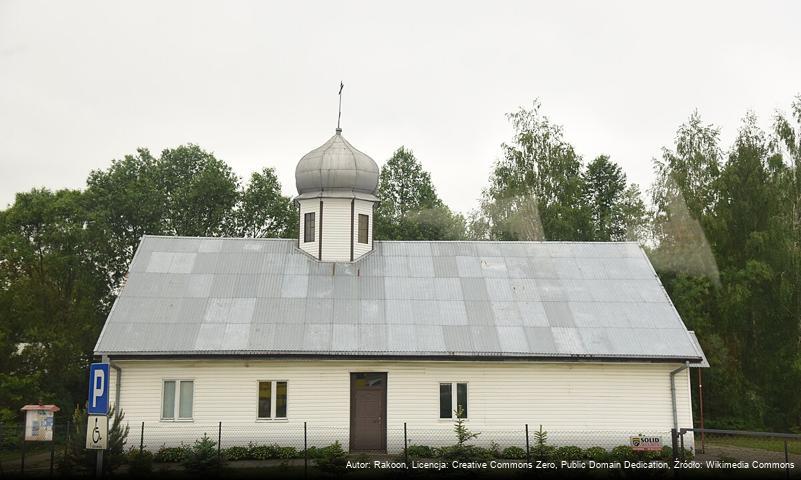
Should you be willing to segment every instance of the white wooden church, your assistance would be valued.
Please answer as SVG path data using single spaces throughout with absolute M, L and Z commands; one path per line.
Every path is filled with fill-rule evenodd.
M 635 243 L 444 241 L 374 241 L 373 224 L 379 168 L 372 159 L 352 146 L 337 128 L 336 135 L 301 159 L 296 170 L 300 227 L 297 239 L 143 237 L 131 264 L 128 279 L 114 305 L 96 345 L 95 354 L 112 363 L 111 399 L 122 408 L 134 431 L 142 421 L 176 440 L 193 442 L 202 426 L 235 426 L 255 439 L 302 431 L 302 425 L 327 426 L 325 444 L 337 439 L 350 451 L 397 449 L 396 433 L 406 421 L 416 444 L 449 443 L 455 411 L 462 411 L 472 431 L 519 432 L 524 424 L 541 425 L 557 440 L 561 432 L 605 432 L 620 444 L 636 433 L 668 435 L 672 426 L 692 427 L 688 366 L 700 365 L 704 354 L 681 320 L 642 249 Z

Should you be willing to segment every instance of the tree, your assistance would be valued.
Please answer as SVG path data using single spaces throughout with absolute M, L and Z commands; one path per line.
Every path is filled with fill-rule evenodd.
M 85 369 L 90 361 L 92 348 L 102 326 L 108 303 L 107 286 L 103 274 L 94 263 L 87 225 L 88 214 L 83 195 L 75 190 L 33 190 L 29 192 L 17 194 L 14 205 L 2 213 L 0 224 L 0 307 L 3 315 L 0 324 L 0 344 L 7 354 L 0 363 L 3 368 L 0 372 L 0 407 L 5 409 L 5 415 L 17 414 L 20 405 L 40 400 L 68 407 L 85 397 Z
M 390 159 L 381 169 L 379 180 L 378 196 L 380 200 L 375 216 L 375 235 L 377 239 L 392 240 L 454 240 L 464 238 L 465 222 L 463 217 L 452 212 L 437 195 L 429 174 L 424 170 L 412 151 L 402 146 L 396 150 Z
M 233 232 L 235 236 L 260 238 L 267 237 L 294 237 L 298 223 L 296 210 L 289 199 L 281 194 L 281 186 L 273 168 L 266 168 L 259 172 L 253 173 L 247 186 L 242 191 L 235 214 L 235 228 Z
M 590 227 L 589 238 L 598 241 L 641 240 L 644 235 L 643 229 L 647 221 L 647 215 L 646 208 L 636 184 L 628 185 L 626 176 L 622 169 L 605 155 L 600 155 L 588 164 L 582 175 L 584 192 L 583 199 L 589 212 Z
M 589 215 L 582 201 L 583 181 L 581 174 L 581 159 L 572 146 L 564 138 L 562 127 L 554 124 L 540 112 L 540 104 L 536 100 L 530 109 L 521 108 L 516 112 L 507 115 L 514 129 L 512 142 L 502 144 L 503 157 L 495 163 L 490 180 L 490 186 L 484 191 L 481 208 L 489 238 L 505 240 L 538 240 L 543 238 L 531 238 L 520 235 L 541 233 L 550 240 L 579 240 L 587 238 L 588 232 Z M 521 228 L 521 225 L 529 225 L 534 228 Z M 536 214 L 540 219 L 529 218 Z

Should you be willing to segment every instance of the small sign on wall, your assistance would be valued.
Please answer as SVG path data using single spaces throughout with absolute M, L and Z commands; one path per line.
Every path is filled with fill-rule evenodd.
M 639 435 L 630 437 L 630 443 L 633 451 L 660 451 L 662 448 L 662 439 L 658 436 L 650 436 Z

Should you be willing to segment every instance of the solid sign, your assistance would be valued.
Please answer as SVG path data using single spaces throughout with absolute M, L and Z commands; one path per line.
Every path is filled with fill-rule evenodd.
M 639 435 L 630 437 L 630 441 L 632 450 L 637 451 L 660 451 L 662 448 L 662 442 L 661 437 L 655 436 L 647 436 Z
M 89 415 L 88 418 L 86 440 L 86 449 L 104 450 L 107 449 L 108 441 L 108 417 L 104 415 Z
M 52 441 L 53 435 L 53 411 L 43 410 L 27 410 L 26 416 L 25 441 Z
M 109 365 L 106 363 L 95 363 L 90 365 L 90 378 L 87 413 L 90 415 L 107 415 L 109 408 L 109 390 L 108 386 L 109 380 Z

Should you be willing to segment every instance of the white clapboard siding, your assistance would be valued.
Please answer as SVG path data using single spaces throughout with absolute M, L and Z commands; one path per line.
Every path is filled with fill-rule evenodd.
M 348 448 L 350 406 L 350 372 L 387 372 L 387 422 L 389 451 L 397 451 L 402 443 L 403 422 L 407 423 L 410 437 L 415 444 L 442 445 L 452 443 L 452 422 L 439 419 L 439 382 L 468 382 L 468 427 L 483 433 L 478 444 L 494 441 L 502 445 L 521 445 L 525 423 L 533 430 L 542 424 L 553 444 L 574 444 L 584 447 L 596 445 L 609 446 L 626 443 L 630 434 L 660 434 L 668 444 L 672 420 L 669 372 L 680 365 L 653 363 L 555 363 L 533 362 L 300 360 L 160 360 L 122 360 L 113 362 L 122 369 L 121 405 L 137 439 L 140 422 L 147 422 L 148 435 L 144 436 L 151 449 L 163 443 L 191 442 L 205 430 L 216 432 L 218 422 L 223 422 L 224 446 L 252 441 L 278 441 L 295 446 L 302 441 L 302 424 L 308 422 L 311 444 L 325 445 L 339 439 Z M 160 422 L 161 391 L 163 379 L 190 379 L 194 381 L 193 421 L 189 423 Z M 257 421 L 257 380 L 288 380 L 288 419 L 284 421 Z M 680 427 L 692 426 L 689 378 L 686 369 L 677 378 L 677 396 Z M 151 439 L 155 429 L 162 436 Z
M 323 200 L 322 243 L 322 261 L 342 261 L 346 262 L 350 261 L 351 208 L 351 200 L 338 198 L 326 198 Z

